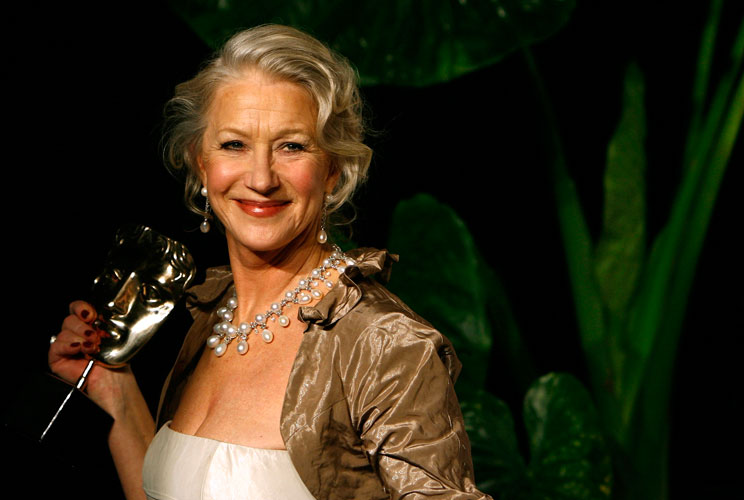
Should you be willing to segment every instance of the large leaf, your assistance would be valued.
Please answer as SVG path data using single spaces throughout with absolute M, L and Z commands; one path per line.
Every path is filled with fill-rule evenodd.
M 571 375 L 551 373 L 540 378 L 526 394 L 524 409 L 524 419 L 530 442 L 531 459 L 528 468 L 532 492 L 530 498 L 553 499 L 605 499 L 610 497 L 612 482 L 612 468 L 609 454 L 602 435 L 602 427 L 591 399 L 583 385 Z
M 484 491 L 501 500 L 588 499 L 606 499 L 610 497 L 612 485 L 612 470 L 609 453 L 602 436 L 601 427 L 597 413 L 586 390 L 580 382 L 570 375 L 550 373 L 537 380 L 528 391 L 524 403 L 524 422 L 528 434 L 531 457 L 528 467 L 519 452 L 513 419 L 507 405 L 487 392 L 481 392 L 476 399 L 462 402 L 463 413 L 470 438 L 478 485 Z
M 602 233 L 597 246 L 595 263 L 598 283 L 604 304 L 614 316 L 624 316 L 631 298 L 636 288 L 643 262 L 645 243 L 645 171 L 646 167 L 645 140 L 646 125 L 643 75 L 636 64 L 631 64 L 626 72 L 623 111 L 620 121 L 608 147 L 607 162 L 604 179 L 604 208 Z
M 310 32 L 349 58 L 358 69 L 363 84 L 425 85 L 446 81 L 497 61 L 514 50 L 546 38 L 564 25 L 575 5 L 575 0 L 395 0 L 379 1 L 313 0 L 233 1 L 225 0 L 171 0 L 170 4 L 203 40 L 215 49 L 237 29 L 265 23 L 288 24 Z
M 608 386 L 612 386 L 615 391 L 623 391 L 622 377 L 627 358 L 627 344 L 625 332 L 627 325 L 627 311 L 637 288 L 644 262 L 645 246 L 645 173 L 646 166 L 645 143 L 646 122 L 644 96 L 644 80 L 641 71 L 636 64 L 631 64 L 627 69 L 624 88 L 623 111 L 617 128 L 608 146 L 604 183 L 604 207 L 602 232 L 595 252 L 595 271 L 602 300 L 607 312 L 604 333 L 606 340 L 601 349 L 606 352 L 611 365 L 602 369 L 611 369 Z M 614 434 L 621 425 L 618 416 L 616 400 L 609 395 L 602 395 L 602 406 L 607 426 Z
M 396 267 L 389 285 L 391 290 L 397 294 L 417 312 L 450 338 L 466 368 L 462 376 L 467 382 L 461 383 L 459 387 L 472 388 L 482 388 L 485 381 L 487 361 L 491 346 L 491 329 L 487 314 L 487 293 L 484 287 L 481 270 L 482 266 L 472 237 L 462 220 L 448 207 L 440 203 L 430 196 L 423 194 L 399 203 L 394 212 L 388 247 L 390 251 L 401 255 L 400 263 Z
M 475 475 L 479 489 L 498 497 L 507 498 L 524 489 L 527 478 L 524 460 L 519 450 L 513 418 L 508 407 L 503 401 L 484 391 L 479 391 L 475 397 L 461 402 L 462 411 L 471 445 L 472 456 L 475 469 Z

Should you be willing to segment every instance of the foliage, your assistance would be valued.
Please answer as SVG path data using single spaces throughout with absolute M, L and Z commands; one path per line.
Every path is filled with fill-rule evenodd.
M 266 23 L 278 23 L 294 26 L 313 34 L 353 61 L 359 72 L 362 84 L 427 85 L 447 81 L 479 68 L 492 64 L 516 49 L 546 38 L 564 25 L 574 7 L 575 0 L 400 0 L 351 2 L 343 0 L 276 0 L 269 2 L 213 0 L 171 0 L 170 4 L 186 21 L 199 36 L 215 49 L 238 29 Z
M 593 390 L 607 429 L 620 454 L 631 467 L 624 470 L 626 487 L 648 498 L 665 498 L 668 429 L 667 416 L 676 348 L 698 259 L 716 197 L 744 113 L 744 77 L 741 72 L 744 32 L 743 22 L 730 55 L 728 68 L 712 93 L 708 92 L 714 42 L 722 1 L 712 3 L 710 18 L 704 32 L 693 95 L 693 112 L 684 155 L 683 176 L 666 224 L 654 239 L 649 252 L 645 250 L 644 202 L 645 198 L 644 171 L 645 167 L 643 74 L 632 64 L 626 74 L 623 114 L 608 149 L 605 183 L 604 223 L 599 241 L 592 241 L 579 200 L 559 148 L 554 162 L 555 188 L 559 217 L 584 352 L 590 369 Z
M 390 288 L 449 337 L 467 368 L 458 384 L 458 391 L 471 442 L 479 486 L 498 498 L 511 499 L 563 498 L 584 499 L 607 498 L 611 490 L 612 475 L 609 455 L 603 439 L 600 421 L 590 397 L 580 382 L 568 374 L 549 374 L 536 381 L 527 392 L 524 404 L 524 423 L 529 437 L 530 461 L 526 464 L 520 453 L 512 416 L 506 404 L 485 390 L 486 372 L 492 336 L 489 319 L 507 316 L 503 324 L 512 326 L 496 338 L 503 342 L 506 350 L 529 367 L 529 359 L 499 281 L 480 256 L 464 223 L 452 210 L 428 195 L 420 195 L 400 203 L 396 209 L 390 233 L 389 248 L 404 255 L 390 281 Z

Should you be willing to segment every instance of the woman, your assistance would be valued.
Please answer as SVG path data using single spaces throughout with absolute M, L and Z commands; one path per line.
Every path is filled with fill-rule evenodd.
M 231 266 L 209 270 L 204 284 L 192 288 L 187 302 L 195 319 L 162 392 L 157 429 L 130 369 L 110 370 L 97 366 L 89 377 L 88 394 L 115 419 L 109 443 L 127 498 L 177 498 L 401 498 L 486 498 L 474 486 L 469 445 L 452 383 L 460 368 L 450 342 L 379 284 L 388 277 L 392 257 L 383 251 L 364 249 L 343 254 L 326 241 L 325 218 L 345 203 L 365 176 L 372 152 L 361 142 L 363 131 L 355 74 L 349 64 L 312 37 L 286 26 L 263 26 L 238 33 L 195 78 L 178 86 L 166 109 L 169 131 L 165 147 L 170 167 L 187 171 L 186 194 L 191 207 L 201 194 L 204 205 L 202 230 L 210 229 L 210 207 L 225 234 Z M 72 381 L 85 361 L 77 357 L 96 350 L 95 311 L 88 303 L 74 302 L 48 357 L 53 371 Z

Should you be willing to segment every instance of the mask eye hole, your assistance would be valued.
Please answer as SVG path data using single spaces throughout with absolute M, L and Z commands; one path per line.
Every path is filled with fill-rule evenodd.
M 154 285 L 146 283 L 142 285 L 140 294 L 146 304 L 151 305 L 159 305 L 164 301 L 163 296 L 160 289 Z

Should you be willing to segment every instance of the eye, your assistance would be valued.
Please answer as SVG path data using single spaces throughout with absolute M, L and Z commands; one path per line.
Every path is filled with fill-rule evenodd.
M 158 304 L 164 301 L 160 290 L 156 287 L 150 284 L 144 283 L 141 288 L 140 293 L 146 304 Z
M 226 150 L 237 151 L 244 149 L 244 145 L 245 144 L 240 141 L 236 140 L 231 140 L 233 141 L 228 141 L 220 145 L 220 149 Z
M 281 149 L 288 152 L 300 152 L 305 150 L 306 146 L 300 143 L 294 142 L 290 142 L 282 144 Z

